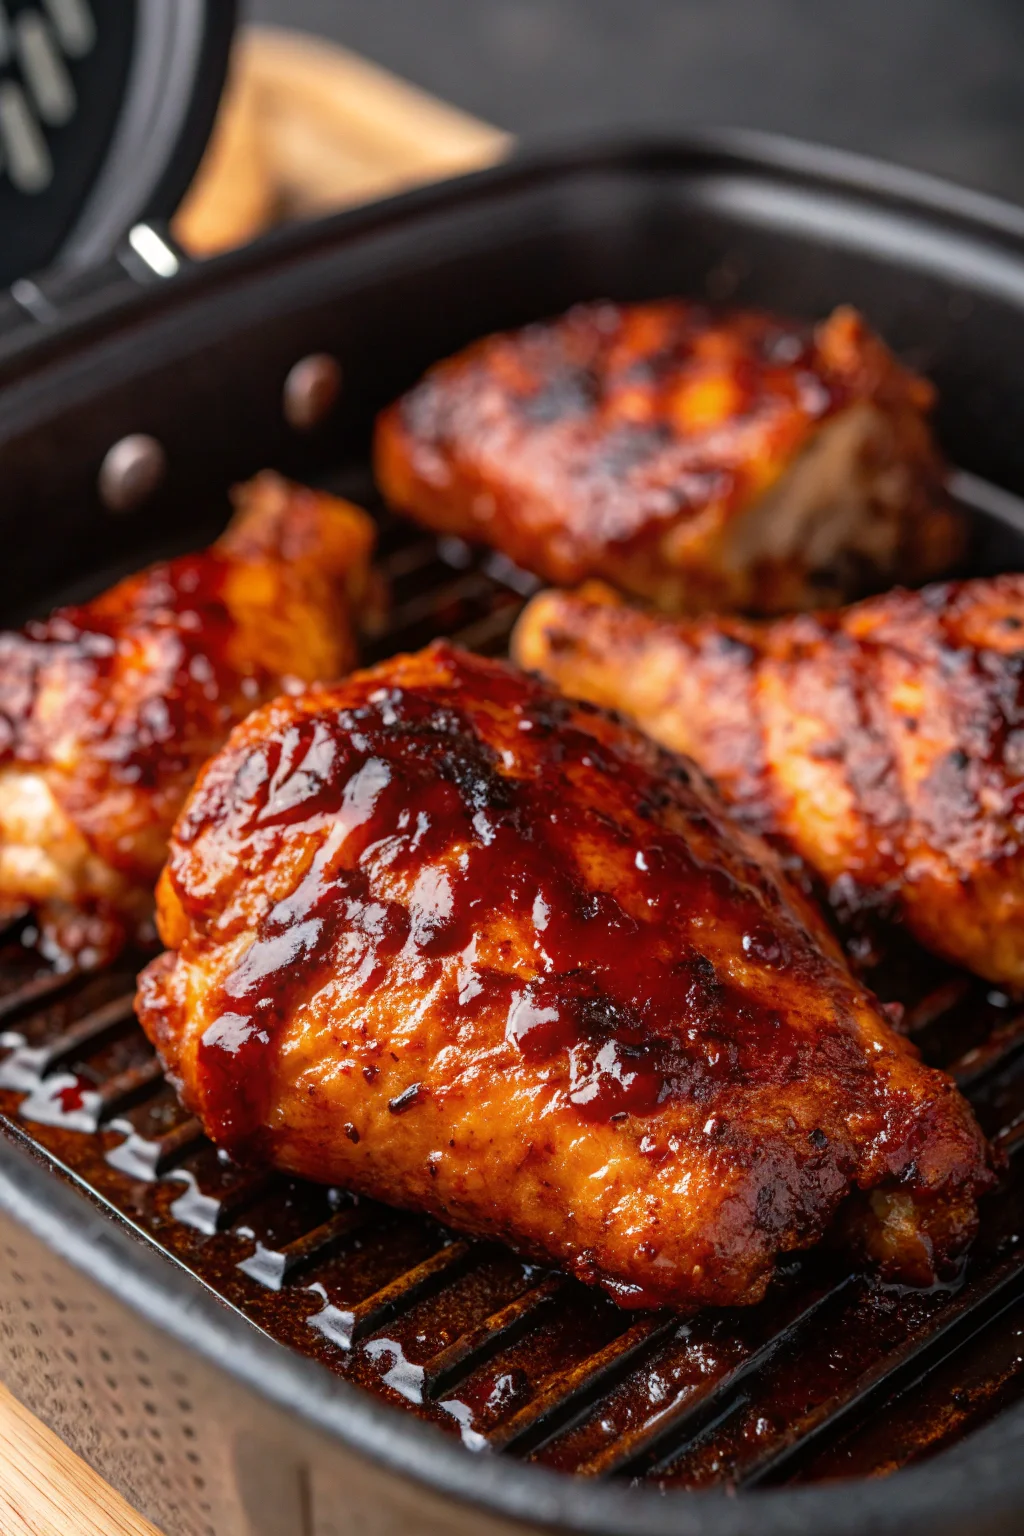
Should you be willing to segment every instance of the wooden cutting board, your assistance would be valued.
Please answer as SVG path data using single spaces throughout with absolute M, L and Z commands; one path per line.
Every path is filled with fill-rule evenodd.
M 512 147 L 512 137 L 428 95 L 373 64 L 334 45 L 274 28 L 252 28 L 240 34 L 223 107 L 205 161 L 176 219 L 175 235 L 194 255 L 210 254 L 245 241 L 274 221 L 309 216 L 371 200 L 414 185 L 479 168 L 503 157 Z
M 403 188 L 484 166 L 502 158 L 511 148 L 510 136 L 432 97 L 374 65 L 335 46 L 274 28 L 251 28 L 239 36 L 228 89 L 207 156 L 175 222 L 175 236 L 195 255 L 211 254 L 243 242 L 275 222 L 365 202 Z M 156 1536 L 160 1534 L 0 1385 L 0 1536 Z

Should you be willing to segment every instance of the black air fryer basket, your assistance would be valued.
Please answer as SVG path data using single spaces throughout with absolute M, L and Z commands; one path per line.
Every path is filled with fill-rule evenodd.
M 171 1536 L 272 1536 L 561 1530 L 636 1536 L 1008 1536 L 1024 1527 L 1024 1106 L 1024 1014 L 1012 998 L 914 953 L 879 984 L 903 1000 L 924 1056 L 953 1070 L 1009 1162 L 961 1281 L 926 1293 L 889 1288 L 821 1253 L 791 1262 L 761 1307 L 688 1318 L 625 1312 L 583 1287 L 412 1215 L 222 1161 L 166 1086 L 132 1015 L 132 960 L 97 975 L 55 975 L 37 958 L 26 921 L 0 935 L 0 1375 L 22 1399 Z M 543 155 L 275 236 L 202 267 L 187 265 L 151 220 L 170 213 L 209 123 L 228 33 L 219 5 L 193 74 L 206 82 L 177 121 L 193 145 L 134 202 L 85 262 L 70 217 L 37 248 L 46 276 L 20 279 L 0 315 L 0 622 L 7 625 L 98 588 L 153 557 L 204 543 L 226 519 L 226 488 L 267 464 L 349 495 L 374 509 L 394 601 L 388 632 L 371 643 L 368 660 L 445 635 L 498 655 L 531 582 L 504 561 L 425 535 L 383 512 L 369 479 L 367 447 L 373 415 L 432 362 L 485 331 L 557 312 L 578 299 L 687 293 L 814 317 L 851 301 L 940 389 L 938 428 L 973 523 L 972 571 L 1024 567 L 1024 213 L 911 174 L 763 137 L 732 134 Z M 294 365 L 317 353 L 333 358 L 343 382 L 334 410 L 311 431 L 284 408 Z M 111 450 L 142 437 L 148 469 L 130 496 L 111 494 Z M 48 195 L 0 186 L 0 228 L 7 228 L 10 198 Z M 87 52 L 67 65 L 84 103 Z M 49 151 L 57 168 L 64 150 L 55 126 Z M 98 49 L 106 8 L 93 4 Z

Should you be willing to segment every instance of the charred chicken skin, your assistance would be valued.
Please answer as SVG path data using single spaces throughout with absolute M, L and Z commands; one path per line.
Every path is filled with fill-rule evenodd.
M 170 828 L 200 767 L 248 712 L 290 682 L 334 678 L 355 664 L 354 619 L 366 596 L 374 527 L 369 517 L 352 505 L 294 486 L 267 472 L 236 492 L 236 516 L 222 538 L 207 551 L 152 566 L 82 606 L 65 608 L 17 633 L 0 634 L 0 900 L 9 910 L 28 905 L 39 913 L 45 949 L 63 962 L 94 963 L 109 957 L 151 919 L 154 887 L 165 857 Z
M 745 823 L 776 838 L 816 872 L 844 923 L 873 915 L 899 919 L 925 947 L 998 983 L 1024 987 L 1024 576 L 1011 575 L 886 594 L 836 612 L 758 623 L 726 618 L 674 621 L 626 607 L 597 585 L 575 594 L 550 592 L 535 597 L 519 621 L 512 648 L 520 665 L 543 673 L 567 693 L 624 712 L 661 744 L 694 757 Z
M 967 1105 L 945 1075 L 925 1067 L 850 972 L 815 911 L 787 882 L 769 848 L 732 824 L 698 769 L 656 747 L 633 728 L 506 666 L 441 645 L 270 705 L 250 716 L 203 772 L 177 823 L 158 893 L 158 923 L 168 950 L 141 975 L 138 1014 L 180 1092 L 214 1139 L 235 1154 L 431 1214 L 600 1284 L 626 1305 L 749 1304 L 762 1296 L 777 1256 L 838 1231 L 894 1276 L 927 1281 L 963 1248 L 976 1224 L 975 1196 L 989 1184 L 984 1143 Z
M 489 544 L 540 577 L 563 587 L 598 577 L 669 612 L 733 610 L 767 613 L 834 605 L 900 579 L 916 582 L 941 573 L 960 552 L 961 526 L 943 494 L 943 470 L 927 426 L 932 387 L 903 368 L 854 311 L 841 308 L 815 330 L 752 312 L 713 313 L 694 303 L 667 301 L 623 306 L 605 303 L 575 308 L 559 319 L 486 338 L 438 366 L 378 419 L 375 456 L 378 483 L 393 506 L 434 529 Z

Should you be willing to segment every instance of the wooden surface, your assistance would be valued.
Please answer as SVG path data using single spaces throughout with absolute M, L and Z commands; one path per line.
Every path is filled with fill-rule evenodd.
M 193 254 L 208 254 L 238 244 L 277 220 L 310 216 L 377 198 L 413 185 L 475 169 L 502 158 L 512 148 L 510 136 L 432 97 L 374 65 L 334 45 L 273 28 L 250 28 L 239 37 L 223 107 L 207 156 L 175 222 L 175 234 Z
M 240 36 L 228 92 L 207 157 L 176 221 L 175 234 L 193 254 L 209 254 L 242 242 L 274 222 L 363 202 L 409 186 L 486 165 L 502 157 L 511 145 L 507 135 L 438 101 L 371 64 L 336 47 L 275 29 L 253 28 Z M 0 1386 L 0 1536 L 160 1536 L 118 1494 Z
M 0 1531 L 3 1536 L 160 1536 L 154 1527 L 142 1518 L 90 1468 L 0 1386 Z

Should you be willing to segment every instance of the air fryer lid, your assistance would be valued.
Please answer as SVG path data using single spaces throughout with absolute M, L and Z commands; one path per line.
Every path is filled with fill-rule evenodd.
M 0 287 L 51 265 L 79 267 L 97 264 L 109 255 L 130 227 L 141 220 L 169 217 L 189 184 L 202 156 L 223 86 L 236 8 L 231 0 L 0 0 Z

